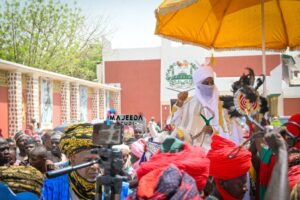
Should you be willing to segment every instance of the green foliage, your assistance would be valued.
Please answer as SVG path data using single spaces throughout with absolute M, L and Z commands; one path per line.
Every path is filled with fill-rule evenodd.
M 101 45 L 100 38 L 104 31 L 104 24 L 99 23 L 95 26 L 89 29 L 85 24 L 87 19 L 81 14 L 81 10 L 76 6 L 76 2 L 72 5 L 63 4 L 59 1 L 49 0 L 28 0 L 24 1 L 10 0 L 6 0 L 4 5 L 0 9 L 0 58 L 30 66 L 57 72 L 85 79 L 92 80 L 96 78 L 96 63 L 101 61 Z

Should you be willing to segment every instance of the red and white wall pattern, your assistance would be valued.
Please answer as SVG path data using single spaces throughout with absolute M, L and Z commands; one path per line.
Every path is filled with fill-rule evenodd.
M 64 123 L 70 121 L 70 83 L 68 82 L 61 82 L 61 123 Z
M 25 128 L 30 124 L 30 120 L 33 118 L 38 122 L 40 122 L 40 108 L 41 104 L 40 93 L 40 80 L 45 78 L 29 74 L 24 75 L 20 72 L 1 71 L 0 103 L 1 111 L 3 115 L 0 119 L 0 128 L 4 137 L 12 137 L 19 131 Z M 57 88 L 53 90 L 53 128 L 63 123 L 73 121 L 79 121 L 80 117 L 80 104 L 79 89 L 80 83 L 54 80 L 52 83 L 54 88 L 55 83 Z M 86 86 L 91 93 L 88 109 L 88 121 L 93 120 L 103 120 L 104 118 L 106 108 L 106 90 L 101 88 L 95 88 Z M 110 90 L 111 97 L 110 97 L 116 110 L 120 113 L 120 92 L 111 92 Z M 24 79 L 22 83 L 22 75 Z
M 26 79 L 26 93 L 27 99 L 26 106 L 27 110 L 26 123 L 27 125 L 30 124 L 31 119 L 35 119 L 38 123 L 40 121 L 39 118 L 39 81 L 38 77 L 34 76 L 27 76 Z
M 121 97 L 120 92 L 110 92 L 110 98 L 112 101 L 112 107 L 116 110 L 117 114 L 120 114 L 121 112 L 121 103 L 120 105 Z
M 100 102 L 99 93 L 99 89 L 95 89 L 93 90 L 92 103 L 92 117 L 93 121 L 95 119 L 99 119 L 100 114 L 99 107 L 100 105 L 99 100 Z
M 8 73 L 8 122 L 9 122 L 8 126 L 9 136 L 13 136 L 16 132 L 22 129 L 22 80 L 21 73 L 19 72 L 12 72 Z
M 71 95 L 70 93 L 71 97 L 70 96 L 71 104 L 71 121 L 78 121 L 80 119 L 80 115 L 79 108 L 80 110 L 79 93 L 79 84 L 77 83 L 71 83 Z
M 104 119 L 104 115 L 106 115 L 105 108 L 105 91 L 101 89 L 99 91 L 99 116 L 100 114 L 99 119 L 103 120 Z

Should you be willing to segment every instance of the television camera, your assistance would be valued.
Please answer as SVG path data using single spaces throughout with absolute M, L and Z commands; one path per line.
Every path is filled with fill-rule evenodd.
M 61 169 L 47 172 L 46 174 L 48 178 L 53 178 L 64 174 L 69 173 L 75 170 L 90 166 L 98 163 L 103 170 L 103 175 L 97 177 L 96 184 L 96 194 L 95 199 L 101 200 L 103 196 L 104 200 L 115 200 L 120 199 L 120 195 L 122 190 L 122 181 L 128 177 L 121 176 L 122 172 L 122 155 L 121 151 L 112 148 L 113 145 L 117 145 L 122 144 L 123 134 L 123 125 L 119 123 L 110 123 L 109 125 L 105 123 L 99 123 L 93 125 L 93 131 L 92 140 L 95 147 L 91 151 L 91 153 L 98 154 L 100 159 L 80 164 L 75 166 L 71 166 Z

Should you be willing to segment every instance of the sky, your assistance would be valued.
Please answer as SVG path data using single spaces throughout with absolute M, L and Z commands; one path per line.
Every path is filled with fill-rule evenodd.
M 102 15 L 108 17 L 108 21 L 111 28 L 114 32 L 106 37 L 112 42 L 112 48 L 133 48 L 152 47 L 156 47 L 161 45 L 161 38 L 154 34 L 156 22 L 154 11 L 160 4 L 164 0 L 76 0 L 78 5 L 82 10 L 83 14 L 90 19 L 96 18 Z M 244 51 L 244 53 L 255 54 L 262 53 L 259 51 Z M 62 0 L 60 1 L 72 4 L 75 0 Z M 299 54 L 299 50 L 295 52 L 289 52 L 292 54 Z
M 156 21 L 154 11 L 160 4 L 164 0 L 59 0 L 60 2 L 69 4 L 70 5 L 74 5 L 74 1 L 76 1 L 78 7 L 82 9 L 82 14 L 88 18 L 88 22 L 91 23 L 97 21 L 98 18 L 103 16 L 107 19 L 107 23 L 109 27 L 110 33 L 107 37 L 112 43 L 112 48 L 128 48 L 151 47 L 155 47 L 160 46 L 161 42 L 160 37 L 154 35 Z M 0 4 L 4 5 L 5 0 L 0 0 Z M 21 3 L 24 0 L 20 0 Z
M 156 22 L 154 11 L 159 5 L 163 0 L 77 0 L 78 6 L 82 9 L 82 13 L 92 21 L 98 17 L 104 16 L 108 18 L 107 21 L 109 23 L 109 27 L 112 33 L 107 36 L 112 44 L 112 48 L 127 48 L 150 47 L 160 46 L 161 40 L 159 36 L 154 35 L 155 26 Z M 68 3 L 72 4 L 73 0 L 62 0 L 62 2 Z
M 106 23 L 110 32 L 106 37 L 110 40 L 113 48 L 134 48 L 153 47 L 157 47 L 161 45 L 161 38 L 154 34 L 155 28 L 156 20 L 154 12 L 155 10 L 163 0 L 76 0 L 77 4 L 82 10 L 82 14 L 88 19 L 88 23 L 92 23 L 96 21 L 100 17 L 104 16 L 107 20 Z M 73 5 L 74 0 L 59 0 L 63 3 Z M 290 54 L 299 54 L 299 50 L 295 52 Z M 0 0 L 0 4 L 4 2 L 4 0 Z

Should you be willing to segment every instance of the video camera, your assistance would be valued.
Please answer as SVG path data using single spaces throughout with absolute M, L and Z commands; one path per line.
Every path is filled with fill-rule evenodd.
M 102 199 L 102 192 L 103 194 L 104 200 L 120 199 L 120 195 L 122 188 L 122 181 L 128 178 L 121 176 L 122 172 L 122 165 L 123 161 L 122 152 L 119 150 L 111 148 L 113 145 L 117 145 L 122 144 L 123 135 L 124 129 L 122 124 L 118 123 L 110 123 L 109 125 L 104 122 L 104 123 L 93 124 L 93 133 L 92 137 L 93 145 L 96 147 L 90 151 L 93 153 L 99 155 L 100 159 L 81 164 L 74 166 L 70 166 L 62 169 L 51 171 L 46 173 L 47 177 L 50 178 L 56 177 L 73 171 L 79 169 L 93 165 L 99 162 L 100 167 L 104 169 L 104 174 L 97 177 L 96 186 L 96 194 L 95 199 Z
M 117 145 L 122 144 L 123 134 L 124 130 L 124 126 L 120 123 L 116 122 L 117 123 L 110 123 L 109 125 L 104 122 L 104 123 L 93 124 L 93 134 L 92 138 L 93 142 L 93 145 L 98 146 L 98 147 L 101 146 L 111 147 L 113 145 Z
M 104 199 L 120 199 L 120 195 L 122 188 L 122 180 L 127 178 L 121 176 L 122 172 L 123 162 L 122 152 L 119 150 L 113 149 L 112 146 L 122 144 L 123 135 L 124 131 L 124 126 L 119 123 L 110 123 L 108 124 L 104 123 L 95 124 L 93 127 L 93 137 L 92 135 L 93 144 L 96 148 L 91 152 L 98 154 L 101 160 L 101 166 L 104 170 L 103 176 L 98 177 L 97 180 L 96 195 L 95 199 L 100 199 L 102 196 L 102 192 L 104 192 Z M 104 191 L 102 191 L 103 185 L 104 187 Z
M 92 153 L 97 154 L 98 154 L 101 160 L 101 167 L 104 168 L 104 174 L 112 176 L 114 176 L 121 173 L 122 169 L 122 152 L 118 150 L 112 148 L 113 145 L 117 145 L 122 144 L 123 135 L 124 129 L 123 125 L 119 123 L 110 123 L 112 124 L 108 125 L 105 123 L 99 123 L 93 125 L 93 134 L 92 138 L 93 144 L 96 148 L 92 150 Z

